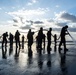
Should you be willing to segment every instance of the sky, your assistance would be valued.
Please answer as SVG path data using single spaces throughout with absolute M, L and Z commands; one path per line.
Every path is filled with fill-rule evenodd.
M 69 28 L 68 29 L 71 35 L 75 38 L 76 36 L 76 0 L 0 0 L 0 34 L 1 34 L 7 31 L 12 33 L 14 34 L 16 30 L 19 30 L 21 32 L 26 32 L 29 30 L 27 29 L 32 29 L 33 31 L 38 30 L 39 30 L 40 27 L 43 27 L 45 29 L 49 29 L 51 27 L 53 31 L 54 34 L 56 32 L 58 35 L 60 31 L 63 26 L 68 25 Z

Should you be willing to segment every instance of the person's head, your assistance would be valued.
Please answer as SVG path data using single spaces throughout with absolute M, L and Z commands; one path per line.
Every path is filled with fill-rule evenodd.
M 49 28 L 49 31 L 52 31 L 52 28 Z
M 31 29 L 29 29 L 29 32 L 31 32 Z
M 18 33 L 18 30 L 17 31 Z
M 65 28 L 67 29 L 68 27 L 66 24 Z
M 55 37 L 57 37 L 56 33 L 54 36 Z
M 41 26 L 40 30 L 43 31 L 43 28 Z
M 5 33 L 8 34 L 8 32 Z
M 8 34 L 11 35 L 11 32 Z

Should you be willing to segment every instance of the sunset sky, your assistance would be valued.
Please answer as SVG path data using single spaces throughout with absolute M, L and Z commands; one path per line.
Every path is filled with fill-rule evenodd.
M 22 32 L 27 32 L 29 28 L 30 29 L 31 28 L 33 30 L 37 30 L 41 27 L 44 27 L 42 28 L 47 29 L 51 27 L 53 28 L 53 32 L 59 32 L 63 26 L 67 25 L 69 26 L 68 30 L 69 30 L 73 37 L 75 37 L 76 33 L 76 0 L 0 0 L 0 34 L 2 34 L 2 33 L 7 31 L 10 32 L 14 33 L 17 29 L 21 31 Z

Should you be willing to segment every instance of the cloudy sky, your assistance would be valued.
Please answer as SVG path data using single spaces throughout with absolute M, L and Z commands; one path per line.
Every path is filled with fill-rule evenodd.
M 11 32 L 13 32 L 14 33 L 17 29 L 21 31 L 22 32 L 28 31 L 28 29 L 37 30 L 41 27 L 45 28 L 43 29 L 49 29 L 47 28 L 52 27 L 54 32 L 57 31 L 55 32 L 59 32 L 63 26 L 68 25 L 69 27 L 68 29 L 72 35 L 76 35 L 76 0 L 0 0 L 0 34 L 1 34 L 6 31 Z

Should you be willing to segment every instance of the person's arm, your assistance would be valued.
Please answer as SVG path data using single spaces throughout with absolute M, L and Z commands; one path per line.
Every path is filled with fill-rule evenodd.
M 58 39 L 56 40 L 59 40 L 61 36 L 61 32 L 60 35 Z
M 59 38 L 57 40 L 61 39 L 60 38 L 60 35 Z
M 51 33 L 52 37 L 55 37 L 52 35 Z
M 66 35 L 69 35 L 69 33 L 67 29 L 66 31 Z

